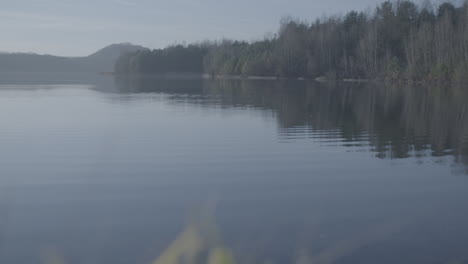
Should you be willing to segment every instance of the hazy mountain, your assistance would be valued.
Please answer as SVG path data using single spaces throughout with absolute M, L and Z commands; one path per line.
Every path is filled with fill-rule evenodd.
M 41 55 L 29 53 L 0 53 L 0 72 L 108 72 L 112 71 L 115 63 L 117 59 L 121 54 L 146 49 L 144 47 L 127 43 L 121 44 L 113 44 L 102 49 L 86 57 L 63 57 L 48 55 Z

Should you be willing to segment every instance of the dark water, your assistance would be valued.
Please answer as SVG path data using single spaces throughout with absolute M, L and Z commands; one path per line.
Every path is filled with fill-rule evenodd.
M 159 80 L 148 78 L 125 80 L 109 77 L 41 74 L 24 76 L 9 74 L 0 77 L 0 263 L 44 263 L 44 254 L 52 249 L 70 263 L 152 263 L 184 228 L 193 211 L 207 203 L 213 204 L 215 217 L 225 245 L 231 249 L 238 263 L 461 263 L 468 261 L 468 95 L 457 89 L 430 87 L 387 87 L 375 84 L 322 84 L 297 81 L 181 80 Z

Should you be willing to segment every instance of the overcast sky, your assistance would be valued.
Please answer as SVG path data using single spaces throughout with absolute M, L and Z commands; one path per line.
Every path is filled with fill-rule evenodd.
M 383 0 L 163 0 L 13 0 L 1 0 L 0 25 L 2 36 L 0 43 L 0 51 L 13 51 L 43 53 L 58 55 L 75 56 L 87 55 L 109 44 L 125 42 L 129 42 L 153 48 L 159 48 L 177 42 L 189 42 L 225 38 L 251 40 L 260 38 L 269 32 L 276 32 L 281 17 L 290 16 L 310 21 L 323 15 L 341 14 L 352 9 L 363 10 L 374 7 Z

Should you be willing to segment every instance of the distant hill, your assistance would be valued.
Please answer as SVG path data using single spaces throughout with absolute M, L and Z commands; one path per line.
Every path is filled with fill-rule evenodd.
M 41 55 L 30 53 L 0 53 L 0 72 L 111 72 L 117 59 L 122 54 L 148 49 L 141 46 L 125 43 L 121 44 L 113 44 L 102 49 L 86 57 L 64 57 L 48 55 Z

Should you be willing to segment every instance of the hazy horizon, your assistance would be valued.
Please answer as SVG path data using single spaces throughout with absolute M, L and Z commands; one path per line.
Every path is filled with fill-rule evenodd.
M 326 264 L 468 264 L 468 44 L 468 0 L 70 0 L 3 0 L 0 19 L 3 38 L 0 44 L 0 208 L 0 264 L 132 263 L 181 264 L 321 263 Z
M 0 24 L 6 35 L 0 46 L 0 52 L 28 52 L 64 56 L 86 56 L 108 45 L 118 43 L 130 43 L 151 48 L 161 48 L 174 43 L 193 42 L 226 38 L 244 40 L 253 40 L 261 38 L 267 34 L 276 32 L 280 19 L 289 16 L 303 20 L 311 21 L 324 15 L 340 14 L 352 10 L 364 10 L 374 7 L 383 0 L 359 0 L 355 1 L 339 0 L 329 0 L 325 6 L 317 0 L 310 1 L 302 0 L 289 1 L 285 0 L 259 0 L 254 8 L 247 0 L 232 1 L 196 0 L 185 0 L 152 2 L 148 0 L 105 0 L 94 4 L 90 0 L 78 1 L 68 0 L 64 1 L 54 0 L 19 0 L 5 3 L 0 13 Z

